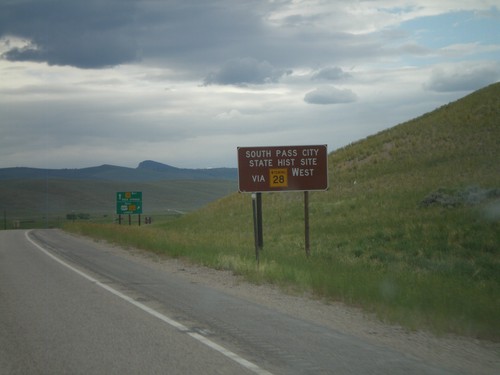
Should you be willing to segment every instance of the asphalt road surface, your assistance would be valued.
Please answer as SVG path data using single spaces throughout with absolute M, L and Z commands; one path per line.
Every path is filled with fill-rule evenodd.
M 397 351 L 373 345 L 311 321 L 302 320 L 272 309 L 182 278 L 106 249 L 93 241 L 69 235 L 58 230 L 0 231 L 0 374 L 281 374 L 449 374 L 443 369 L 428 365 L 416 358 Z

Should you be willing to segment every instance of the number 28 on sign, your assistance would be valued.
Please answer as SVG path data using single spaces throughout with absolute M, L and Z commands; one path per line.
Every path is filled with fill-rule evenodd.
M 270 187 L 288 187 L 288 170 L 285 168 L 278 168 L 272 169 L 272 167 L 269 171 L 270 183 Z

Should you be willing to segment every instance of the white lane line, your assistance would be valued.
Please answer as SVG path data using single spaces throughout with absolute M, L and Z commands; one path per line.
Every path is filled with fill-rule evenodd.
M 45 254 L 57 262 L 93 283 L 97 285 L 118 297 L 128 302 L 153 316 L 170 325 L 182 332 L 186 333 L 193 338 L 239 364 L 243 367 L 260 375 L 272 375 L 271 373 L 261 368 L 255 364 L 245 359 L 233 352 L 221 346 L 202 335 L 191 331 L 188 327 L 145 305 L 114 289 L 107 285 L 100 282 L 91 276 L 77 269 L 49 252 L 29 237 L 31 230 L 25 231 L 25 236 L 28 241 Z

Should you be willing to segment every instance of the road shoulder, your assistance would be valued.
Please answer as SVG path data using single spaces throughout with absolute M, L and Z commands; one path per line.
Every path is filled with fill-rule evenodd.
M 500 343 L 449 335 L 438 337 L 430 333 L 421 331 L 409 331 L 401 327 L 383 323 L 372 314 L 365 313 L 360 309 L 337 302 L 328 302 L 312 298 L 306 295 L 295 295 L 287 293 L 272 285 L 254 285 L 229 271 L 217 270 L 199 266 L 182 259 L 174 259 L 134 248 L 123 248 L 101 241 L 60 231 L 62 235 L 74 237 L 81 241 L 89 241 L 103 249 L 163 271 L 177 275 L 193 283 L 199 283 L 271 308 L 294 317 L 324 325 L 334 330 L 363 339 L 374 345 L 387 347 L 417 358 L 427 363 L 441 366 L 458 373 L 491 374 L 500 373 Z

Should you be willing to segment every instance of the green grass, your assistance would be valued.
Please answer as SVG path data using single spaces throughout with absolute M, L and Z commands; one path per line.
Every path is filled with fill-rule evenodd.
M 441 334 L 451 333 L 500 341 L 500 200 L 495 194 L 478 203 L 465 202 L 452 206 L 437 205 L 421 206 L 423 199 L 435 191 L 458 195 L 475 187 L 489 192 L 500 188 L 500 84 L 496 84 L 452 104 L 334 152 L 330 156 L 330 191 L 310 193 L 311 257 L 306 257 L 304 249 L 303 197 L 302 193 L 272 193 L 263 195 L 264 246 L 258 266 L 254 255 L 251 197 L 246 194 L 233 194 L 175 220 L 156 221 L 152 226 L 135 227 L 84 223 L 66 226 L 69 230 L 119 243 L 187 259 L 214 268 L 231 270 L 256 283 L 273 283 L 292 293 L 306 293 L 330 301 L 342 301 L 375 313 L 384 321 L 400 324 L 410 329 L 424 329 Z
M 255 283 L 274 283 L 291 292 L 300 293 L 307 292 L 328 300 L 339 300 L 376 313 L 385 321 L 401 324 L 411 329 L 426 328 L 438 333 L 454 333 L 498 340 L 499 328 L 498 313 L 500 309 L 499 292 L 500 278 L 498 252 L 500 226 L 498 222 L 483 219 L 478 209 L 443 210 L 439 208 L 423 209 L 415 205 L 405 213 L 412 219 L 408 222 L 404 213 L 381 221 L 380 201 L 376 204 L 369 204 L 369 197 L 360 202 L 357 210 L 347 202 L 329 207 L 317 202 L 322 196 L 330 193 L 316 193 L 311 196 L 311 256 L 306 258 L 303 247 L 301 205 L 300 194 L 264 196 L 264 247 L 258 267 L 254 256 L 250 198 L 246 195 L 234 195 L 208 206 L 202 210 L 179 219 L 146 227 L 108 225 L 80 224 L 78 229 L 81 233 L 106 239 L 110 241 L 183 258 L 214 268 L 231 270 Z M 333 220 L 327 225 L 323 215 L 329 215 Z M 354 216 L 361 212 L 365 213 L 364 221 Z M 398 206 L 384 208 L 397 211 Z

